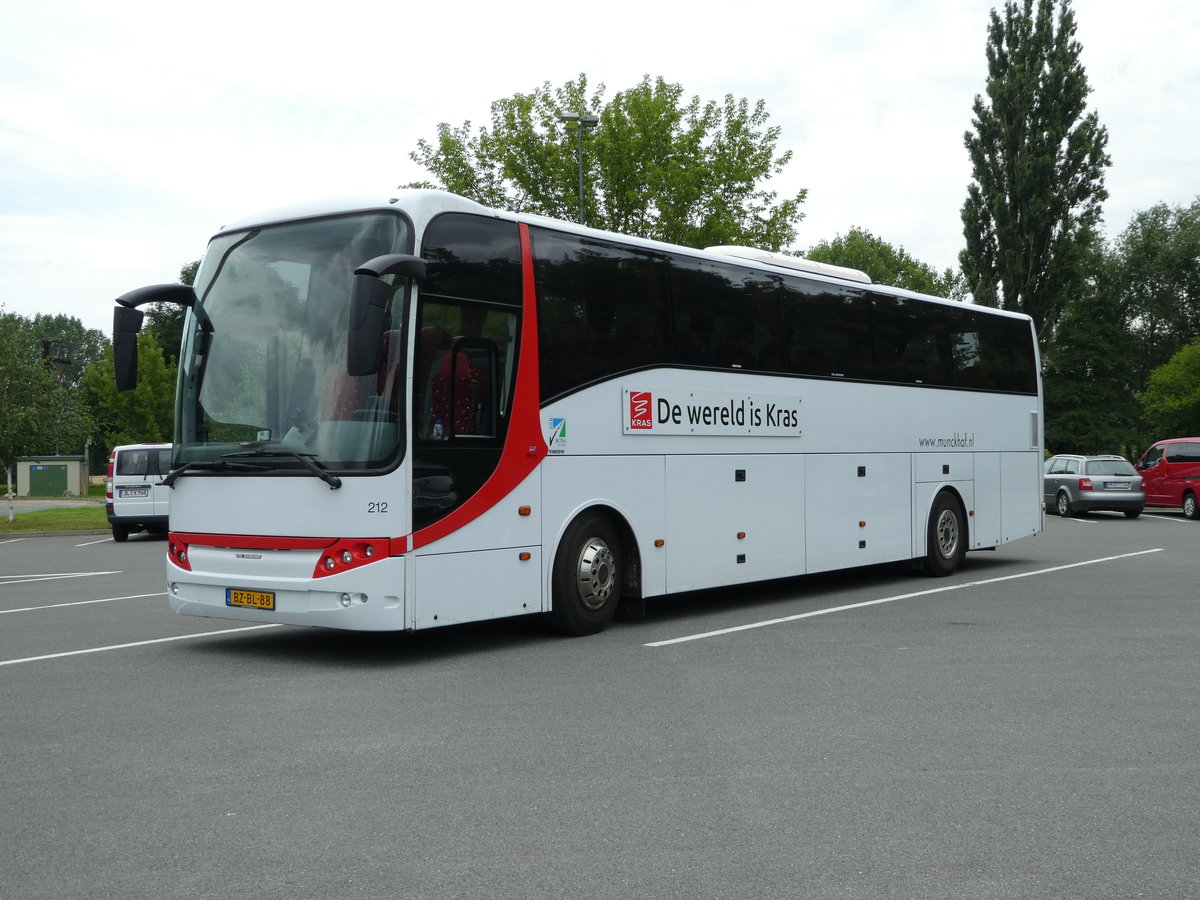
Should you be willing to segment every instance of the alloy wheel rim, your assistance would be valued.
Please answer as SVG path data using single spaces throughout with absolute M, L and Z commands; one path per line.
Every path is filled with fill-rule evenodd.
M 616 559 L 606 542 L 598 538 L 592 538 L 585 542 L 580 550 L 576 572 L 576 585 L 579 598 L 584 607 L 590 611 L 598 610 L 607 602 L 615 589 L 616 579 Z

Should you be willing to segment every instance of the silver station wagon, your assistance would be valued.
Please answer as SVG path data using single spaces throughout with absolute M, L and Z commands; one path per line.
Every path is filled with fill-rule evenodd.
M 1141 477 L 1131 463 L 1122 457 L 1109 456 L 1055 455 L 1044 463 L 1044 495 L 1046 508 L 1064 517 L 1096 510 L 1119 511 L 1129 518 L 1138 518 L 1145 505 L 1145 496 L 1142 488 Z

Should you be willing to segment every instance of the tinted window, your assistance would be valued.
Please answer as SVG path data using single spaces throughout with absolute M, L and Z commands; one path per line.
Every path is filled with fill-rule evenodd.
M 1179 442 L 1170 444 L 1166 455 L 1169 462 L 1180 463 L 1185 463 L 1200 462 L 1200 443 L 1188 442 Z
M 1136 475 L 1136 471 L 1130 463 L 1123 459 L 1115 459 L 1113 460 L 1091 460 L 1087 462 L 1085 472 L 1089 475 Z
M 539 350 L 542 358 L 541 391 L 543 398 L 555 396 L 567 390 L 624 371 L 667 362 L 667 298 L 665 261 L 657 255 L 592 239 L 535 228 L 531 232 L 539 322 Z
M 414 378 L 414 437 L 418 440 L 445 441 L 457 437 L 493 437 L 501 433 L 508 415 L 512 381 L 516 363 L 514 338 L 518 319 L 517 310 L 474 303 L 450 303 L 426 296 L 420 304 Z
M 953 384 L 948 323 L 941 307 L 912 299 L 874 295 L 871 302 L 875 356 L 875 378 L 886 381 L 939 385 Z
M 740 267 L 677 256 L 671 263 L 671 294 L 676 359 L 679 363 L 720 368 L 736 368 L 777 371 L 782 369 L 781 314 L 778 282 L 765 274 Z
M 145 449 L 122 451 L 118 453 L 115 468 L 115 475 L 138 476 L 146 476 L 149 471 L 150 450 Z
M 1037 375 L 1031 326 L 1027 321 L 985 314 L 964 308 L 963 315 L 969 318 L 969 327 L 973 329 L 979 344 L 978 357 L 964 386 L 1032 394 L 1037 392 Z
M 783 327 L 787 370 L 796 374 L 858 378 L 871 378 L 873 373 L 870 314 L 869 303 L 864 292 L 827 285 L 787 279 L 784 284 L 783 299 Z
M 427 277 L 423 287 L 426 292 L 457 298 L 485 299 L 491 302 L 519 306 L 521 302 L 521 273 L 518 231 L 515 223 L 465 214 L 445 214 L 433 220 L 424 234 L 422 254 L 428 265 Z

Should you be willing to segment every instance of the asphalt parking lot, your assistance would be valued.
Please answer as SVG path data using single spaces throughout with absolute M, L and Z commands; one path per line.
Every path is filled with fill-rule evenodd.
M 0 818 L 1 897 L 1200 897 L 1200 654 L 1200 601 L 1195 588 L 1197 524 L 1174 514 L 1147 513 L 1137 520 L 1101 513 L 1078 519 L 1047 518 L 1043 535 L 969 557 L 966 569 L 945 580 L 884 567 L 651 601 L 644 622 L 621 622 L 593 639 L 554 638 L 529 619 L 395 635 L 368 635 L 177 617 L 163 595 L 163 538 L 139 534 L 120 546 L 101 534 L 6 540 L 0 544 L 0 700 L 5 803 Z

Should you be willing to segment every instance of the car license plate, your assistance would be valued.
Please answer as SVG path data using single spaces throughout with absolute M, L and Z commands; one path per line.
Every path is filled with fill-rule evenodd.
M 150 489 L 147 485 L 146 487 L 126 488 L 118 488 L 118 496 L 122 498 L 130 498 L 149 497 Z
M 1130 482 L 1124 481 L 1112 482 L 1114 481 L 1105 481 L 1105 488 L 1108 490 L 1130 490 Z
M 275 610 L 275 592 L 270 592 L 227 588 L 226 593 L 226 606 L 271 610 Z

